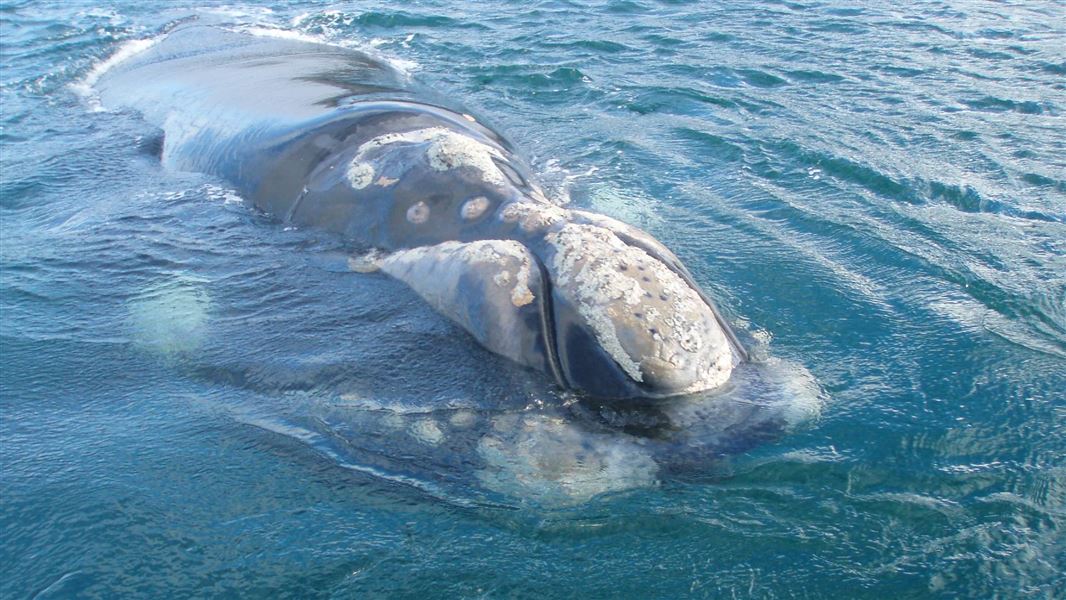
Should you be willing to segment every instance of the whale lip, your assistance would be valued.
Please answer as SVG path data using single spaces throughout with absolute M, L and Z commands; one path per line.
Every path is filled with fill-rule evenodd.
M 544 345 L 546 356 L 546 362 L 555 381 L 562 389 L 569 389 L 574 386 L 568 382 L 560 361 L 555 320 L 554 307 L 551 276 L 543 261 L 538 258 L 534 257 L 533 263 L 538 267 L 540 274 L 541 287 L 540 291 L 541 295 L 540 309 L 541 327 L 544 337 Z

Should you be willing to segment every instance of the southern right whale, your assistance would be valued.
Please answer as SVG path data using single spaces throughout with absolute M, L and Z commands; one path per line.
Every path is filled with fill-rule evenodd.
M 748 355 L 724 318 L 674 254 L 647 233 L 603 215 L 561 207 L 549 201 L 513 145 L 478 119 L 417 87 L 384 62 L 355 51 L 322 44 L 241 34 L 204 25 L 178 26 L 147 49 L 112 66 L 95 84 L 105 107 L 134 109 L 165 132 L 161 158 L 168 167 L 211 174 L 229 181 L 245 199 L 285 223 L 332 232 L 371 252 L 352 259 L 354 270 L 380 270 L 404 282 L 489 349 L 519 363 L 551 374 L 560 385 L 599 398 L 657 398 L 712 390 L 723 386 Z

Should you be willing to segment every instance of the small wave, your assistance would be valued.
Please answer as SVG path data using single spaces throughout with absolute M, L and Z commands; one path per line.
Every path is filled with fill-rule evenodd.
M 798 160 L 808 168 L 817 168 L 825 175 L 856 184 L 880 196 L 909 203 L 917 203 L 918 199 L 914 191 L 904 184 L 870 166 L 842 157 L 804 148 L 791 141 L 777 143 L 777 150 L 793 159 Z
M 93 112 L 101 112 L 105 111 L 93 87 L 99 79 L 111 69 L 122 62 L 148 49 L 165 37 L 161 35 L 155 37 L 142 39 L 130 40 L 121 44 L 114 53 L 91 68 L 85 77 L 78 81 L 71 84 L 71 88 L 79 95 L 85 98 Z
M 1018 101 L 990 96 L 974 99 L 965 99 L 961 102 L 969 108 L 977 111 L 997 113 L 1008 112 L 1014 112 L 1022 114 L 1035 115 L 1039 115 L 1049 111 L 1050 107 L 1043 103 L 1035 101 Z
M 1042 71 L 1056 75 L 1066 75 L 1066 61 L 1062 61 L 1064 62 L 1056 63 L 1042 62 L 1037 65 Z
M 303 19 L 298 18 L 293 20 L 303 29 L 297 30 L 260 24 L 234 26 L 231 30 L 261 37 L 271 37 L 308 43 L 321 44 L 363 52 L 389 65 L 407 77 L 421 67 L 417 62 L 387 55 L 378 50 L 372 42 L 359 39 L 341 39 L 345 29 L 335 27 L 339 24 L 344 25 L 348 20 L 341 12 L 334 13 L 325 13 L 324 18 L 329 19 L 330 25 L 324 25 L 310 17 Z
M 968 299 L 946 300 L 930 303 L 930 308 L 942 315 L 969 329 L 986 331 L 1008 342 L 1027 349 L 1060 358 L 1066 358 L 1066 346 L 1060 341 L 1055 340 L 1051 331 L 1041 332 L 1035 327 L 1022 321 L 1008 317 L 988 307 L 980 301 Z
M 785 72 L 786 77 L 794 80 L 807 83 L 834 83 L 844 81 L 846 77 L 832 73 L 810 70 L 794 70 Z
M 621 0 L 610 3 L 607 10 L 612 13 L 619 14 L 632 14 L 648 12 L 651 8 L 646 4 L 633 0 Z
M 928 199 L 934 201 L 942 201 L 962 212 L 998 214 L 1015 218 L 1048 222 L 1057 222 L 1062 220 L 1066 215 L 1061 218 L 1038 211 L 1022 209 L 1008 205 L 1003 202 L 986 198 L 970 186 L 964 185 L 947 184 L 937 181 L 919 182 L 920 187 L 924 187 L 925 194 Z M 1025 176 L 1022 180 L 1039 185 L 1030 180 Z M 1047 180 L 1049 184 L 1054 185 L 1054 180 Z
M 264 6 L 230 5 L 220 5 L 218 6 L 207 6 L 196 9 L 196 13 L 201 14 L 209 14 L 218 16 L 232 20 L 238 20 L 247 21 L 252 19 L 261 20 L 271 17 L 274 13 L 273 9 Z
M 1066 180 L 1055 179 L 1035 173 L 1026 173 L 1020 178 L 1025 182 L 1031 185 L 1039 187 L 1045 187 L 1052 188 L 1060 192 L 1066 193 Z
M 697 115 L 703 113 L 714 113 L 715 107 L 730 109 L 738 108 L 741 104 L 736 101 L 690 88 L 678 88 L 652 88 L 642 93 L 620 106 L 639 114 L 663 113 L 685 115 Z
M 563 42 L 551 41 L 544 41 L 539 44 L 543 47 L 554 48 L 565 50 L 588 50 L 595 54 L 615 54 L 629 52 L 633 52 L 634 48 L 622 43 L 606 40 L 583 39 L 574 41 Z
M 495 84 L 502 83 L 519 88 L 560 92 L 571 91 L 575 88 L 591 83 L 591 79 L 577 68 L 571 67 L 558 67 L 550 71 L 546 72 L 536 65 L 512 64 L 477 68 L 478 80 L 484 84 Z
M 678 136 L 691 142 L 688 146 L 712 162 L 723 162 L 732 163 L 742 160 L 745 154 L 741 147 L 722 137 L 706 132 L 689 128 L 681 128 L 676 131 Z
M 313 13 L 307 12 L 298 15 L 291 20 L 292 26 L 307 30 L 317 29 L 320 33 L 332 34 L 349 30 L 354 27 L 365 28 L 400 29 L 407 33 L 407 29 L 416 27 L 460 29 L 465 28 L 488 29 L 485 25 L 471 21 L 462 21 L 443 15 L 418 15 L 402 11 L 383 12 L 379 11 L 369 11 L 355 14 L 339 10 L 328 10 Z
M 789 84 L 786 80 L 764 71 L 755 69 L 740 69 L 735 71 L 744 82 L 752 86 L 763 88 L 771 88 L 783 86 Z
M 982 195 L 976 188 L 964 183 L 952 183 L 887 173 L 876 166 L 818 150 L 808 149 L 790 141 L 782 141 L 773 146 L 774 150 L 784 155 L 788 162 L 796 161 L 805 166 L 808 172 L 817 179 L 826 176 L 844 183 L 854 184 L 875 195 L 899 202 L 913 205 L 934 204 L 945 204 L 961 212 L 997 214 L 1014 218 L 1048 222 L 1061 222 L 1062 218 L 1056 215 L 1012 205 L 1004 201 Z M 1056 188 L 1066 187 L 1065 183 L 1038 176 L 1022 176 L 1025 183 Z M 757 167 L 756 172 L 770 180 L 781 175 L 768 164 Z M 969 137 L 965 131 L 962 137 Z

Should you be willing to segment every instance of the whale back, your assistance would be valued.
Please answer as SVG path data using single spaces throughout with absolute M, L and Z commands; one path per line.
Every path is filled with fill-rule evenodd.
M 412 97 L 406 77 L 385 62 L 357 51 L 310 41 L 242 34 L 211 26 L 192 25 L 179 27 L 159 39 L 149 47 L 111 67 L 95 84 L 104 106 L 129 106 L 141 112 L 147 120 L 161 126 L 169 118 L 177 114 L 196 115 L 220 131 L 230 124 L 234 132 L 247 129 L 255 121 L 271 131 L 306 127 L 308 122 L 327 116 L 340 106 L 376 95 L 393 99 Z
M 252 204 L 283 221 L 337 233 L 359 245 L 391 249 L 484 237 L 491 232 L 466 226 L 461 219 L 442 220 L 416 230 L 405 226 L 405 210 L 427 189 L 450 190 L 446 214 L 459 213 L 462 202 L 472 197 L 492 197 L 489 214 L 507 200 L 500 187 L 529 191 L 530 170 L 510 142 L 457 107 L 449 109 L 437 95 L 416 85 L 390 64 L 355 50 L 300 40 L 242 34 L 208 26 L 180 26 L 147 49 L 109 69 L 95 84 L 103 106 L 132 108 L 164 132 L 162 162 L 171 169 L 212 174 L 228 181 Z M 378 165 L 374 180 L 388 185 L 356 185 L 349 168 L 360 146 L 397 131 L 451 132 L 484 145 L 508 179 L 502 187 L 452 173 L 439 176 L 430 169 L 412 169 L 407 165 Z M 420 179 L 392 180 L 383 171 L 420 173 Z

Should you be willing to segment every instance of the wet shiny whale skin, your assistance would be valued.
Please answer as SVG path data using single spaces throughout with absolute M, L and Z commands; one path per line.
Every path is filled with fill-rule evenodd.
M 170 168 L 208 173 L 226 179 L 245 199 L 283 222 L 337 233 L 359 248 L 377 251 L 351 262 L 355 270 L 380 270 L 408 284 L 432 306 L 467 330 L 484 346 L 519 363 L 551 374 L 560 385 L 602 398 L 663 397 L 715 389 L 727 381 L 734 367 L 746 358 L 742 345 L 678 259 L 647 233 L 605 216 L 561 207 L 547 200 L 528 167 L 506 139 L 468 114 L 422 89 L 384 62 L 353 50 L 308 42 L 249 35 L 196 25 L 177 28 L 143 51 L 116 64 L 95 85 L 105 108 L 133 108 L 165 132 L 161 161 Z

